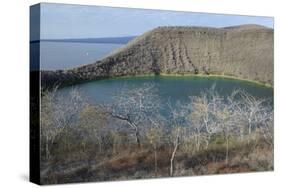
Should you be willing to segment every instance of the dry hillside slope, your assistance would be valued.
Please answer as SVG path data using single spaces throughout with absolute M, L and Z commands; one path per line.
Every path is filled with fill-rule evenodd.
M 63 85 L 73 84 L 90 80 L 94 80 L 112 77 L 151 74 L 214 74 L 234 76 L 234 77 L 252 80 L 273 85 L 273 29 L 257 25 L 243 25 L 234 27 L 218 28 L 196 27 L 160 27 L 147 32 L 133 40 L 123 47 L 115 51 L 105 58 L 92 64 L 82 66 L 68 70 L 54 71 L 43 71 L 41 75 L 43 87 L 59 83 Z

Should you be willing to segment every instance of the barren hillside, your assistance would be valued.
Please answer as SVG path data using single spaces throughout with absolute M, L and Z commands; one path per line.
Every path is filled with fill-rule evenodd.
M 48 86 L 58 82 L 62 85 L 74 84 L 80 82 L 120 76 L 130 76 L 148 74 L 214 74 L 234 76 L 234 77 L 252 80 L 273 85 L 273 29 L 257 25 L 244 25 L 222 28 L 190 27 L 160 27 L 147 32 L 133 40 L 123 47 L 115 51 L 107 57 L 102 60 L 83 66 L 67 70 L 42 72 L 42 86 Z

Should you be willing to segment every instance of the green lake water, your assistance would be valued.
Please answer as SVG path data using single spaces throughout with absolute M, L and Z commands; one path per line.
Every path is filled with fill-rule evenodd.
M 60 89 L 60 93 L 66 94 L 74 87 L 76 88 L 85 96 L 91 101 L 98 103 L 110 103 L 114 98 L 113 96 L 121 90 L 125 88 L 128 89 L 133 89 L 141 86 L 145 84 L 153 84 L 156 89 L 156 95 L 158 95 L 161 102 L 163 104 L 167 103 L 168 99 L 171 103 L 180 102 L 188 102 L 190 96 L 195 96 L 209 89 L 215 85 L 215 89 L 217 93 L 223 96 L 228 96 L 236 89 L 244 90 L 257 98 L 265 98 L 271 100 L 273 103 L 273 88 L 266 87 L 250 82 L 226 78 L 208 77 L 186 76 L 145 76 L 143 77 L 129 77 L 103 80 L 90 82 Z

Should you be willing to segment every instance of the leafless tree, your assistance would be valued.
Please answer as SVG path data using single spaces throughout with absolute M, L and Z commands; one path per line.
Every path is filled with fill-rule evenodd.
M 173 149 L 170 159 L 170 176 L 173 176 L 174 172 L 174 159 L 180 143 L 180 137 L 181 129 L 178 125 L 178 127 L 176 127 L 173 134 L 174 136 Z
M 264 110 L 263 113 L 260 114 L 258 118 L 260 122 L 259 125 L 259 130 L 260 130 L 263 137 L 268 144 L 272 147 L 273 147 L 273 143 L 274 137 L 273 139 L 274 134 L 273 121 L 273 111 L 271 110 Z
M 92 143 L 91 142 L 91 141 L 96 140 L 98 144 L 99 151 L 101 154 L 102 150 L 102 136 L 103 132 L 102 131 L 106 129 L 107 119 L 107 117 L 105 113 L 97 106 L 92 105 L 88 104 L 82 110 L 79 115 L 79 120 L 78 125 L 79 125 L 76 129 L 77 133 L 78 131 L 82 138 L 82 144 L 85 149 L 86 142 Z
M 154 153 L 154 172 L 156 177 L 157 177 L 158 163 L 158 158 L 157 153 L 158 147 L 161 143 L 162 140 L 161 140 L 164 135 L 164 131 L 162 126 L 156 125 L 154 125 L 154 126 L 147 130 L 147 134 L 146 136 L 150 144 L 152 145 Z
M 169 100 L 167 104 L 167 105 L 169 109 L 170 116 L 168 117 L 171 125 L 170 124 L 171 128 L 170 138 L 172 142 L 172 152 L 170 158 L 170 176 L 173 176 L 174 172 L 174 160 L 180 144 L 180 140 L 183 135 L 183 127 L 185 122 L 184 119 L 186 112 L 187 114 L 188 109 L 185 104 L 178 102 L 173 106 Z
M 146 83 L 139 87 L 129 88 L 126 86 L 121 89 L 114 97 L 113 104 L 104 104 L 103 107 L 107 113 L 109 113 L 112 117 L 126 122 L 130 127 L 132 131 L 133 129 L 135 141 L 139 147 L 141 146 L 140 135 L 140 129 L 144 129 L 148 124 L 152 122 L 152 116 L 159 114 L 159 98 L 157 94 L 157 91 L 154 84 Z
M 58 94 L 56 87 L 53 91 L 44 91 L 41 102 L 41 108 L 40 112 L 41 118 L 41 132 L 42 138 L 45 138 L 45 143 L 46 159 L 50 159 L 50 148 L 54 143 L 55 139 L 63 132 L 66 132 L 69 127 L 76 125 L 78 118 L 79 114 L 85 103 L 82 97 L 77 89 L 72 89 L 69 96 L 65 96 Z
M 221 129 L 221 133 L 222 132 L 226 142 L 226 148 L 225 159 L 225 163 L 228 164 L 229 150 L 229 141 L 231 133 L 232 127 L 233 129 L 231 122 L 231 115 L 227 105 L 223 105 L 220 109 L 217 109 L 217 114 L 216 112 L 219 128 Z
M 252 131 L 259 122 L 257 121 L 265 121 L 262 119 L 258 119 L 258 115 L 261 113 L 263 113 L 264 108 L 263 106 L 266 99 L 258 99 L 251 95 L 243 91 L 240 91 L 239 93 L 244 105 L 242 106 L 243 110 L 244 117 L 246 118 L 248 125 L 248 135 L 250 135 Z
M 219 127 L 217 125 L 215 114 L 217 110 L 222 103 L 223 102 L 223 98 L 216 93 L 214 87 L 213 85 L 213 87 L 206 91 L 207 92 L 203 92 L 198 96 L 191 96 L 190 99 L 190 106 L 191 112 L 187 115 L 187 119 L 190 123 L 191 132 L 193 132 L 196 136 L 196 148 L 197 152 L 200 149 L 201 139 L 206 143 L 205 148 L 206 149 L 208 148 L 211 137 L 211 136 L 219 131 Z

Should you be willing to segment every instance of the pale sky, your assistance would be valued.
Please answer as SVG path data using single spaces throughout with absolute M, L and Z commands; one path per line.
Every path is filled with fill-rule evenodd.
M 52 39 L 75 38 L 87 38 L 108 37 L 131 36 L 139 35 L 158 26 L 199 26 L 222 27 L 245 24 L 257 24 L 273 28 L 273 18 L 269 17 L 250 16 L 228 15 L 219 14 L 197 13 L 170 11 L 150 10 L 140 9 L 118 8 L 94 6 L 70 5 L 61 4 L 41 3 L 41 39 Z

